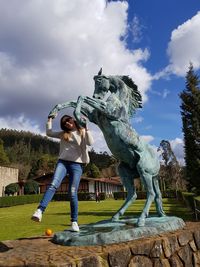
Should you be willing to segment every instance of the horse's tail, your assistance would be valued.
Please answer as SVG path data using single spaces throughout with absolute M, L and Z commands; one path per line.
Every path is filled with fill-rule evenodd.
M 157 213 L 160 215 L 158 216 L 165 216 L 165 215 L 162 205 L 162 196 L 159 184 L 159 175 L 155 176 L 154 176 L 152 180 L 153 184 L 153 188 L 155 193 L 155 201 Z

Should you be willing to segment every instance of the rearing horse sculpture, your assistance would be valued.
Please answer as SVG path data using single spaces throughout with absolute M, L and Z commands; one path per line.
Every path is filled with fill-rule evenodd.
M 123 185 L 127 190 L 127 197 L 124 203 L 111 219 L 114 220 L 118 220 L 124 213 L 131 203 L 137 198 L 136 191 L 134 187 L 133 179 L 140 177 L 143 184 L 147 192 L 147 199 L 143 210 L 137 221 L 137 226 L 144 226 L 146 217 L 148 217 L 150 207 L 154 199 L 158 216 L 165 216 L 162 206 L 162 196 L 159 188 L 158 175 L 160 167 L 159 161 L 156 154 L 150 145 L 144 142 L 131 126 L 129 120 L 137 108 L 140 108 L 142 99 L 137 87 L 131 79 L 127 76 L 108 76 L 102 75 L 102 68 L 98 74 L 99 75 L 94 76 L 95 86 L 94 94 L 92 98 L 85 96 L 79 96 L 78 100 L 56 105 L 54 109 L 50 112 L 49 117 L 55 117 L 58 111 L 67 107 L 74 107 L 74 115 L 79 124 L 83 126 L 85 125 L 85 121 L 82 116 L 82 115 L 86 116 L 89 120 L 97 125 L 101 130 L 108 146 L 114 157 L 116 157 L 120 162 L 118 170 Z

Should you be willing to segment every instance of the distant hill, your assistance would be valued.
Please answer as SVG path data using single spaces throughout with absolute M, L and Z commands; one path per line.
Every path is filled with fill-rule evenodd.
M 45 154 L 58 155 L 59 149 L 59 143 L 55 141 L 53 141 L 46 137 L 38 134 L 30 133 L 32 132 L 21 131 L 6 129 L 0 129 L 0 139 L 3 140 L 3 144 L 6 151 L 9 147 L 13 147 L 16 143 L 24 142 L 22 143 L 27 146 L 32 151 L 39 152 Z

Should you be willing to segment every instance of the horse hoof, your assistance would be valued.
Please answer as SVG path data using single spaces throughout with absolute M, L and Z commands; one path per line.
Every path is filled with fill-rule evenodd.
M 145 226 L 145 219 L 138 219 L 137 224 L 138 227 L 142 227 Z
M 112 223 L 113 222 L 119 221 L 119 216 L 113 216 L 111 219 Z
M 167 216 L 164 212 L 160 212 L 162 213 L 159 213 L 159 217 L 166 217 Z

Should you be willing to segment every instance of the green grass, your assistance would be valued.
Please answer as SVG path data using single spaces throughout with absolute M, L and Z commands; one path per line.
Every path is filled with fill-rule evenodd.
M 22 205 L 6 208 L 0 208 L 0 240 L 11 240 L 16 239 L 36 236 L 40 236 L 44 235 L 45 229 L 49 228 L 53 230 L 53 232 L 61 231 L 70 227 L 70 223 L 69 202 L 51 202 L 48 207 L 44 215 L 41 223 L 37 223 L 30 220 L 31 217 L 37 206 L 37 204 L 32 204 Z M 106 219 L 110 219 L 113 214 L 117 211 L 124 201 L 122 200 L 106 200 L 99 203 L 97 203 L 94 201 L 79 201 L 79 225 L 83 224 L 92 223 Z M 182 204 L 176 202 L 176 200 L 170 199 L 163 199 L 164 209 L 167 215 L 169 215 L 181 217 L 185 220 L 192 220 L 192 214 L 190 210 Z M 131 205 L 125 214 L 125 216 L 131 216 L 138 217 L 142 210 L 145 202 L 145 200 L 136 200 L 133 205 Z M 153 215 L 155 212 L 155 207 L 153 204 L 150 211 L 150 215 Z

